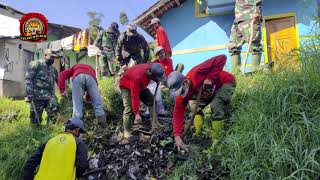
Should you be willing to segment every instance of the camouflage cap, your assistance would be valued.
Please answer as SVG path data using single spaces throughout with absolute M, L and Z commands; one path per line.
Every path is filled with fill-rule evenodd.
M 132 36 L 137 34 L 137 25 L 133 23 L 130 23 L 128 26 L 127 31 L 126 31 L 128 36 Z

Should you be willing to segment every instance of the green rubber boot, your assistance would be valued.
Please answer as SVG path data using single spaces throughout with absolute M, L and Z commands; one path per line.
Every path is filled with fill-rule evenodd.
M 130 118 L 128 117 L 123 117 L 123 121 L 124 133 L 124 137 L 126 138 L 130 138 L 132 136 L 131 131 L 131 127 Z
M 234 54 L 236 55 L 232 55 L 231 58 L 232 69 L 232 73 L 238 73 L 239 71 L 239 66 L 241 66 L 241 58 L 240 54 Z
M 212 134 L 211 132 L 212 138 L 212 143 L 213 145 L 217 143 L 222 133 L 224 125 L 224 122 L 222 121 L 212 121 Z
M 251 65 L 252 63 L 251 71 L 254 72 L 258 70 L 260 66 L 260 64 L 261 54 L 253 54 L 252 56 L 252 60 Z
M 175 70 L 180 72 L 181 73 L 182 73 L 184 69 L 184 65 L 182 63 L 178 63 L 175 68 Z
M 199 135 L 201 131 L 203 124 L 203 119 L 204 119 L 202 115 L 197 114 L 196 116 L 195 114 L 194 120 L 195 134 L 195 135 Z

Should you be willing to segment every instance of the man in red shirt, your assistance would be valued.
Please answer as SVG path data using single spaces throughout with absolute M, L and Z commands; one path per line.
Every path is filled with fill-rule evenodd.
M 211 103 L 212 117 L 212 135 L 213 143 L 216 142 L 223 126 L 223 120 L 228 114 L 231 97 L 235 89 L 235 79 L 233 75 L 222 70 L 226 62 L 226 55 L 220 55 L 209 59 L 191 69 L 185 77 L 179 72 L 175 71 L 170 74 L 167 81 L 167 86 L 169 87 L 171 96 L 176 98 L 173 115 L 173 131 L 177 148 L 180 150 L 184 148 L 184 143 L 181 137 L 184 125 L 184 117 L 188 101 L 192 112 L 196 112 L 196 116 L 203 118 L 203 114 L 202 109 Z M 202 93 L 200 97 L 199 105 L 198 109 L 195 109 L 196 99 L 197 95 L 200 90 L 202 87 Z
M 134 124 L 138 125 L 142 123 L 142 120 L 140 114 L 140 100 L 149 107 L 151 114 L 151 118 L 153 114 L 152 115 L 153 102 L 154 96 L 147 87 L 151 80 L 156 81 L 154 82 L 159 83 L 165 81 L 164 70 L 161 64 L 157 63 L 148 63 L 146 64 L 139 64 L 132 67 L 126 70 L 120 80 L 119 84 L 123 101 L 124 110 L 123 115 L 124 137 L 129 138 L 131 135 L 131 124 L 130 117 L 134 115 Z M 152 125 L 154 129 L 157 124 L 157 119 L 152 119 Z
M 154 18 L 151 20 L 150 27 L 151 25 L 154 29 L 156 33 L 156 45 L 158 46 L 162 46 L 164 49 L 166 56 L 166 57 L 170 57 L 172 56 L 172 52 L 169 40 L 166 33 L 164 29 L 161 25 L 160 23 L 160 19 L 158 18 Z
M 86 91 L 90 97 L 94 108 L 96 117 L 99 125 L 106 126 L 106 116 L 103 108 L 103 104 L 100 95 L 97 82 L 95 70 L 89 65 L 85 64 L 76 64 L 69 69 L 63 71 L 59 73 L 58 81 L 58 85 L 61 93 L 64 97 L 66 94 L 66 80 L 72 77 L 72 93 L 73 109 L 73 113 L 72 117 L 82 119 L 83 113 L 83 100 L 84 92 Z
M 167 57 L 166 57 L 164 49 L 162 46 L 158 46 L 160 47 L 156 47 L 154 52 L 157 59 L 154 61 L 152 62 L 161 64 L 163 67 L 165 72 L 165 76 L 168 77 L 168 76 L 173 70 L 173 63 L 171 58 Z M 165 116 L 168 114 L 165 110 L 163 104 L 162 95 L 160 87 L 159 87 L 155 96 L 156 100 L 156 111 L 159 116 Z M 153 81 L 152 80 L 148 86 L 148 89 L 154 94 L 157 84 Z

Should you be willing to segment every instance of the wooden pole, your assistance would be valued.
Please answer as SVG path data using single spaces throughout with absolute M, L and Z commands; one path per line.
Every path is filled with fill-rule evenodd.
M 99 55 L 94 56 L 96 57 L 96 61 L 95 59 L 96 65 L 96 77 L 100 79 L 101 79 L 101 77 L 99 65 Z
M 245 57 L 245 60 L 242 67 L 242 75 L 245 75 L 245 73 L 247 61 L 249 54 L 252 44 L 253 37 L 254 33 L 254 19 L 253 21 L 252 19 L 250 28 L 251 30 L 251 34 L 248 47 Z

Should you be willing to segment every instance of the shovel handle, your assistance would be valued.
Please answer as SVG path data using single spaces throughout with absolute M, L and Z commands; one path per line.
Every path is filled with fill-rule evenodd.
M 186 129 L 185 130 L 183 134 L 184 137 L 188 131 L 193 123 L 195 116 L 198 110 L 200 99 L 202 93 L 203 87 L 205 85 L 202 85 L 197 95 L 196 100 L 196 104 L 194 112 L 192 112 L 191 120 L 190 120 L 189 124 L 188 124 Z
M 31 105 L 35 114 L 38 126 L 39 125 L 40 127 L 40 122 L 39 115 L 36 109 L 34 102 L 34 100 L 31 100 Z

